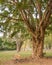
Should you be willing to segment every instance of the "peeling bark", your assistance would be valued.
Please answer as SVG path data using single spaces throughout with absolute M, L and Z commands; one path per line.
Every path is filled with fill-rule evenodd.
M 42 57 L 43 56 L 43 52 L 44 40 L 44 36 L 45 30 L 42 29 L 42 26 L 39 30 L 38 35 L 37 33 L 35 39 L 33 36 L 33 57 L 38 58 Z

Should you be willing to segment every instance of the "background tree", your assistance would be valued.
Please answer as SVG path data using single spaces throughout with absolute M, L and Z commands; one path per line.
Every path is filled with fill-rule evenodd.
M 48 36 L 47 34 L 44 41 L 45 43 L 45 45 L 44 45 L 46 49 L 52 49 L 52 36 L 51 32 Z

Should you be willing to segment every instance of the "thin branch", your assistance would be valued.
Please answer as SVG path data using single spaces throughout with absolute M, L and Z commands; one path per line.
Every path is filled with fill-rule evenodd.
M 40 22 L 42 18 L 42 14 L 41 7 L 42 9 L 41 5 L 41 2 L 40 2 L 37 0 L 36 0 L 36 4 L 35 4 L 38 11 L 39 16 L 39 20 Z
M 11 19 L 18 21 L 25 21 L 23 19 L 19 19 L 12 17 L 1 14 L 0 15 L 1 16 Z
M 31 2 L 34 6 L 35 8 L 35 4 L 33 0 L 31 0 Z
M 26 15 L 22 9 L 21 14 L 21 16 L 24 21 L 23 21 L 27 26 L 27 28 L 34 37 L 35 37 L 35 34 L 30 24 L 28 18 L 27 20 Z
M 39 25 L 40 26 L 45 26 L 48 22 L 49 24 L 49 19 L 51 14 L 52 6 L 52 0 L 49 0 L 48 3 L 48 4 L 45 11 L 44 16 L 41 21 Z

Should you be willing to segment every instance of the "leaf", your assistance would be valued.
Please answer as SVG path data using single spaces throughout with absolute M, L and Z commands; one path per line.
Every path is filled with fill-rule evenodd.
M 11 38 L 18 33 L 16 32 L 18 31 L 15 31 L 11 34 Z
M 0 4 L 2 4 L 7 1 L 5 0 L 0 0 Z

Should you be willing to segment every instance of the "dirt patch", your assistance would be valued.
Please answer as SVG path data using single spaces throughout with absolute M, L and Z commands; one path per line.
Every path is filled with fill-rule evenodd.
M 14 65 L 18 65 L 16 64 L 21 65 L 52 65 L 52 58 L 41 58 L 37 59 L 29 58 L 26 58 L 22 59 L 17 60 L 19 59 L 17 59 L 12 61 L 11 63 L 13 63 Z
M 22 58 L 24 59 L 21 59 L 17 60 L 19 59 L 13 60 L 8 61 L 3 64 L 1 63 L 3 65 L 52 65 L 52 58 L 43 58 L 39 59 L 27 58 Z

